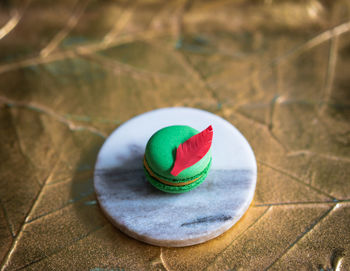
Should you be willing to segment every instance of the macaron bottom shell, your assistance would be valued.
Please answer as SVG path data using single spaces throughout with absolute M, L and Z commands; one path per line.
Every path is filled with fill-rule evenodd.
M 208 165 L 202 173 L 201 177 L 197 180 L 192 183 L 182 186 L 173 186 L 162 183 L 151 176 L 148 171 L 144 168 L 147 180 L 156 188 L 164 192 L 171 193 L 183 193 L 192 190 L 197 187 L 204 181 L 208 174 L 209 170 L 211 166 L 211 159 Z

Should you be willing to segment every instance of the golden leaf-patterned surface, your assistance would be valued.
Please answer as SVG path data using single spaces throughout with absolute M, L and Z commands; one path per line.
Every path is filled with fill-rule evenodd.
M 174 1 L 146 0 L 132 1 L 64 0 L 56 1 L 34 0 L 0 2 L 0 251 L 1 270 L 289 270 L 350 270 L 350 264 L 350 23 L 350 5 L 348 0 L 320 1 L 265 0 L 213 1 Z M 243 133 L 253 147 L 258 163 L 258 183 L 253 203 L 241 220 L 222 236 L 203 244 L 184 248 L 161 248 L 145 244 L 128 237 L 112 226 L 101 213 L 93 189 L 93 168 L 98 151 L 108 134 L 131 117 L 150 110 L 170 106 L 190 106 L 210 111 L 228 120 Z

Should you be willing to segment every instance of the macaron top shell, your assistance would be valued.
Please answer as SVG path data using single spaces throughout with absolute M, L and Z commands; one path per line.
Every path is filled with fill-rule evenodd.
M 150 169 L 159 177 L 169 181 L 185 181 L 200 175 L 206 168 L 210 162 L 211 158 L 211 150 L 199 161 L 195 164 L 181 171 L 177 176 L 173 176 L 170 172 L 174 164 L 176 156 L 176 151 L 178 146 L 193 136 L 200 132 L 190 126 L 177 125 L 163 128 L 154 134 L 149 140 L 146 147 L 145 158 Z

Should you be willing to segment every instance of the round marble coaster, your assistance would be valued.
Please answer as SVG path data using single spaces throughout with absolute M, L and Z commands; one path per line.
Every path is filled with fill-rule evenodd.
M 103 211 L 113 224 L 125 233 L 139 240 L 155 245 L 173 247 L 189 246 L 207 241 L 223 233 L 235 224 L 245 212 L 251 203 L 255 191 L 257 171 L 256 161 L 252 150 L 248 143 L 241 133 L 227 121 L 209 112 L 191 108 L 166 108 L 149 112 L 138 116 L 128 121 L 116 129 L 105 142 L 99 153 L 95 168 L 94 179 L 94 185 L 98 200 Z M 213 160 L 211 169 L 206 179 L 197 189 L 181 194 L 170 194 L 159 191 L 149 184 L 145 178 L 143 170 L 143 157 L 146 144 L 153 133 L 164 127 L 172 125 L 188 125 L 200 131 L 212 124 L 214 132 L 212 147 L 212 154 Z

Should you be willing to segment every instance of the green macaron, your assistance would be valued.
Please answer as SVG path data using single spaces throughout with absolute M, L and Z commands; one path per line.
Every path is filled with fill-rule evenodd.
M 183 143 L 199 133 L 200 132 L 190 126 L 177 125 L 163 128 L 152 135 L 147 144 L 146 147 L 144 159 L 144 167 L 147 180 L 156 188 L 165 192 L 172 193 L 181 193 L 189 191 L 197 187 L 203 182 L 207 175 L 211 165 L 212 158 L 210 148 L 207 152 L 201 159 L 183 170 L 175 176 L 171 173 L 176 159 L 177 149 Z

